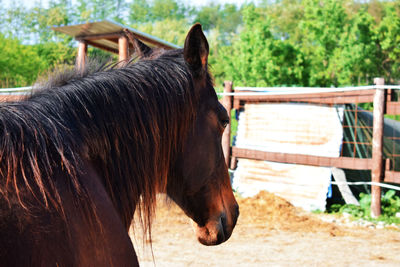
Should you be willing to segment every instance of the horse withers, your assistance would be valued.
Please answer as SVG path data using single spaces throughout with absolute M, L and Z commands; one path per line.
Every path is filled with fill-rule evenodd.
M 194 222 L 198 240 L 204 245 L 215 245 L 225 241 L 230 237 L 239 214 L 238 205 L 233 195 L 221 145 L 221 137 L 229 118 L 226 111 L 218 101 L 207 66 L 208 43 L 198 23 L 188 33 L 183 49 L 166 51 L 162 50 L 153 50 L 138 41 L 134 41 L 140 57 L 135 63 L 130 63 L 120 68 L 107 68 L 94 71 L 90 69 L 61 73 L 52 77 L 32 95 L 21 101 L 0 104 L 0 265 L 7 266 L 138 266 L 137 258 L 128 234 L 128 230 L 135 212 L 139 213 L 144 226 L 151 237 L 150 227 L 158 193 L 165 193 L 178 204 Z

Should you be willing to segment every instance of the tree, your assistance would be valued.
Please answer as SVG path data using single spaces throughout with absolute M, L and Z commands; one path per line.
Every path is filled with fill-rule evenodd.
M 347 23 L 347 16 L 343 4 L 343 0 L 327 0 L 322 2 L 318 0 L 306 0 L 304 3 L 304 16 L 299 25 L 301 33 L 299 44 L 303 53 L 310 62 L 311 67 L 309 70 L 310 80 L 309 82 L 311 86 L 325 86 L 338 85 L 336 78 L 336 72 L 335 68 L 332 64 L 331 59 L 336 52 L 334 51 L 339 48 L 339 41 Z
M 147 0 L 133 0 L 129 7 L 130 10 L 129 15 L 129 22 L 132 24 L 144 23 L 150 21 L 151 21 L 150 6 Z
M 379 40 L 379 46 L 381 54 L 380 63 L 379 65 L 385 77 L 393 82 L 396 80 L 400 79 L 400 49 L 399 45 L 400 41 L 400 19 L 397 13 L 396 6 L 387 6 L 384 17 L 379 25 L 377 29 L 377 33 Z
M 171 0 L 156 0 L 150 1 L 137 0 L 133 0 L 129 7 L 130 7 L 129 22 L 136 25 L 142 23 L 147 23 L 152 22 L 161 21 L 166 19 L 179 21 L 188 17 L 191 15 L 192 9 L 185 6 L 181 1 Z
M 2 37 L 7 39 L 7 46 L 16 45 L 24 55 L 29 55 L 24 59 L 32 61 L 38 72 L 64 63 L 74 64 L 75 42 L 70 37 L 52 32 L 48 26 L 73 24 L 106 19 L 112 19 L 122 23 L 127 21 L 135 28 L 168 41 L 182 46 L 188 29 L 195 21 L 202 24 L 210 43 L 210 63 L 218 83 L 226 79 L 232 79 L 243 85 L 277 85 L 334 86 L 371 83 L 374 76 L 383 76 L 392 82 L 400 81 L 400 50 L 398 46 L 400 39 L 400 5 L 398 1 L 314 0 L 264 0 L 254 4 L 246 4 L 239 7 L 232 4 L 218 4 L 214 3 L 198 8 L 183 4 L 182 0 L 116 0 L 49 0 L 48 7 L 44 7 L 39 0 L 30 10 L 24 7 L 21 0 L 16 0 L 8 7 L 0 6 L 0 30 Z M 14 80 L 21 84 L 32 80 L 30 69 L 24 78 L 16 71 L 14 79 L 7 75 L 9 81 Z M 88 53 L 97 54 L 104 54 L 91 48 Z
M 68 10 L 66 5 L 61 4 L 59 5 L 54 5 L 50 8 L 36 7 L 32 8 L 26 17 L 25 21 L 27 25 L 31 25 L 25 30 L 31 34 L 31 39 L 33 39 L 37 42 L 42 43 L 52 41 L 56 41 L 55 37 L 55 33 L 48 26 L 53 26 L 68 25 L 70 21 L 69 18 Z
M 36 80 L 38 73 L 42 72 L 46 69 L 46 65 L 32 46 L 22 45 L 18 40 L 5 38 L 4 35 L 0 34 L 0 86 L 3 87 L 25 86 L 30 85 Z
M 371 84 L 373 81 L 373 77 L 380 76 L 379 65 L 380 58 L 377 43 L 377 37 L 375 31 L 376 24 L 374 19 L 368 12 L 363 9 L 360 9 L 346 26 L 340 39 L 338 48 L 336 48 L 332 57 L 329 72 L 334 73 L 338 85 L 352 85 Z
M 287 39 L 291 42 L 295 44 L 301 42 L 301 33 L 299 25 L 304 16 L 304 6 L 303 1 L 299 0 L 281 0 L 276 2 L 275 0 L 273 4 L 262 2 L 261 5 L 262 11 L 266 13 L 264 14 L 269 17 L 271 21 L 271 28 L 276 36 L 282 39 Z
M 185 19 L 166 19 L 158 21 L 134 25 L 132 26 L 141 31 L 157 37 L 164 40 L 183 47 L 187 32 L 190 27 L 190 23 Z
M 212 3 L 210 5 L 201 7 L 197 12 L 194 21 L 202 24 L 204 30 L 207 31 L 217 28 L 221 33 L 231 33 L 236 31 L 238 26 L 242 23 L 242 15 L 240 11 L 235 4 L 227 4 L 223 5 Z
M 4 11 L 4 17 L 2 17 L 3 24 L 2 27 L 2 33 L 7 37 L 21 39 L 21 40 L 28 39 L 29 37 L 24 30 L 26 29 L 27 25 L 25 18 L 27 17 L 27 11 L 21 3 L 12 1 L 10 8 Z
M 153 4 L 151 10 L 153 18 L 153 20 L 157 21 L 167 19 L 172 19 L 179 20 L 185 18 L 186 9 L 183 3 L 175 1 L 176 0 L 153 0 Z
M 288 42 L 283 41 L 274 37 L 270 29 L 270 20 L 264 16 L 252 5 L 245 7 L 243 14 L 244 27 L 240 34 L 238 39 L 234 41 L 232 47 L 224 47 L 223 52 L 224 55 L 225 73 L 228 79 L 232 78 L 237 85 L 252 86 L 302 85 L 307 84 L 306 67 L 306 63 L 302 54 L 299 49 Z

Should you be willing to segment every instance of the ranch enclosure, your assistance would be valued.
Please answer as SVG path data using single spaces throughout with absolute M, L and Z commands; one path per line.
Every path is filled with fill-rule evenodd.
M 139 251 L 139 257 L 146 266 L 198 266 L 220 266 L 222 261 L 224 266 L 291 266 L 295 265 L 308 266 L 322 265 L 331 266 L 399 266 L 400 258 L 396 251 L 400 248 L 400 240 L 399 229 L 395 226 L 385 228 L 381 225 L 368 224 L 360 225 L 345 218 L 336 217 L 332 215 L 309 213 L 295 207 L 285 200 L 269 193 L 262 192 L 258 195 L 250 198 L 239 198 L 241 214 L 236 228 L 230 240 L 218 247 L 204 247 L 198 244 L 194 237 L 187 218 L 173 205 L 162 205 L 157 211 L 153 243 L 154 263 L 150 247 L 146 245 Z M 248 149 L 232 146 L 229 128 L 224 137 L 224 146 L 228 165 L 234 170 L 238 159 L 252 159 L 258 161 L 268 161 L 361 170 L 372 170 L 372 185 L 384 182 L 389 184 L 398 184 L 397 141 L 397 133 L 384 131 L 384 114 L 398 114 L 397 87 L 374 87 L 340 91 L 340 88 L 333 88 L 331 92 L 319 92 L 297 93 L 293 91 L 287 94 L 268 92 L 248 92 L 241 90 L 231 94 L 232 83 L 226 82 L 223 103 L 228 110 L 234 108 L 236 112 L 246 110 L 246 104 L 281 103 L 300 103 L 325 106 L 346 105 L 345 111 L 354 113 L 353 121 L 347 120 L 342 122 L 343 131 L 347 131 L 354 139 L 341 139 L 341 151 L 337 157 L 323 157 L 300 154 L 262 151 L 255 149 Z M 379 213 L 381 187 L 371 186 L 375 197 L 372 208 Z M 357 105 L 374 101 L 374 112 L 359 110 Z M 360 123 L 365 111 L 372 115 L 374 122 L 367 125 Z M 362 131 L 371 132 L 370 140 L 362 140 Z M 142 244 L 139 238 L 132 237 L 138 248 Z M 366 152 L 362 151 L 362 147 L 367 147 Z M 344 153 L 342 149 L 347 149 L 349 153 Z
M 230 115 L 234 109 L 239 123 L 236 136 L 231 141 L 231 130 L 228 126 L 222 141 L 227 165 L 235 170 L 233 179 L 234 188 L 242 192 L 244 187 L 250 194 L 261 189 L 277 193 L 293 203 L 307 208 L 324 210 L 325 200 L 332 185 L 338 186 L 346 201 L 346 194 L 352 194 L 345 176 L 339 180 L 335 170 L 354 170 L 364 180 L 352 182 L 371 186 L 371 217 L 378 217 L 381 213 L 381 187 L 398 189 L 400 188 L 389 184 L 400 184 L 399 149 L 400 141 L 399 123 L 384 116 L 395 116 L 400 114 L 398 96 L 399 85 L 384 85 L 384 78 L 376 78 L 374 86 L 334 88 L 304 88 L 288 87 L 264 88 L 242 87 L 233 92 L 232 82 L 226 81 L 222 102 Z M 303 201 L 317 194 L 323 199 L 323 203 L 300 205 Z M 325 191 L 314 192 L 309 190 L 323 178 L 327 181 L 322 185 Z M 299 190 L 307 193 L 311 196 L 294 199 Z M 367 106 L 373 104 L 372 111 L 359 108 Z M 365 181 L 365 177 L 370 177 L 365 171 L 370 171 L 371 181 Z M 304 166 L 304 170 L 294 168 L 298 166 Z M 279 185 L 278 189 L 273 189 L 274 183 Z M 296 181 L 298 176 L 303 176 L 302 180 Z M 307 177 L 308 173 L 318 177 Z M 321 169 L 324 173 L 314 172 Z M 332 175 L 336 181 L 330 181 Z M 358 202 L 354 198 L 354 205 Z M 300 118 L 297 113 L 303 114 Z M 292 184 L 299 186 L 293 188 Z M 286 175 L 288 179 L 283 179 Z
M 338 266 L 358 265 L 365 266 L 400 266 L 400 257 L 397 252 L 400 248 L 399 230 L 396 226 L 377 229 L 373 224 L 361 227 L 355 226 L 345 219 L 327 215 L 315 215 L 296 208 L 285 200 L 269 193 L 262 192 L 258 195 L 249 199 L 238 196 L 241 213 L 238 223 L 230 240 L 217 247 L 203 247 L 196 240 L 187 217 L 172 203 L 164 204 L 160 203 L 153 229 L 153 238 L 152 251 L 148 241 L 142 239 L 139 225 L 135 225 L 135 234 L 131 231 L 131 236 L 139 257 L 139 261 L 144 266 L 269 266 L 317 265 Z M 232 169 L 236 169 L 236 162 L 241 159 L 245 159 L 324 167 L 334 167 L 346 169 L 371 171 L 373 203 L 371 207 L 374 216 L 380 215 L 380 203 L 381 189 L 378 184 L 384 182 L 398 185 L 400 179 L 396 141 L 400 137 L 394 134 L 385 137 L 391 140 L 391 148 L 384 153 L 385 146 L 384 135 L 384 114 L 400 115 L 400 106 L 395 87 L 384 87 L 382 80 L 377 80 L 376 86 L 365 90 L 338 91 L 301 94 L 292 93 L 287 95 L 265 94 L 232 92 L 232 83 L 226 83 L 223 103 L 230 113 L 231 109 L 246 110 L 246 104 L 275 103 L 302 103 L 332 106 L 347 105 L 347 111 L 354 112 L 356 120 L 363 111 L 357 109 L 358 104 L 374 102 L 373 126 L 354 124 L 343 124 L 343 131 L 351 132 L 354 138 L 350 140 L 343 140 L 342 146 L 354 153 L 350 156 L 341 154 L 337 157 L 324 157 L 312 155 L 241 148 L 231 144 L 230 127 L 224 134 L 224 150 L 228 164 Z M 79 42 L 77 64 L 83 68 L 88 44 L 93 45 L 97 43 L 97 47 L 107 47 L 111 51 L 119 54 L 120 59 L 128 59 L 129 44 L 127 39 L 121 34 L 121 26 L 114 35 L 95 32 L 76 38 Z M 371 139 L 366 141 L 358 139 L 359 133 L 364 130 L 373 131 Z M 2 97 L 6 99 L 19 99 L 19 94 L 6 92 Z M 368 155 L 361 157 L 360 146 L 368 146 Z M 106 44 L 99 41 L 103 39 L 113 39 Z
M 384 148 L 383 114 L 399 115 L 399 102 L 397 102 L 397 91 L 390 87 L 384 87 L 384 80 L 379 78 L 376 82 L 376 87 L 340 91 L 340 88 L 329 92 L 324 87 L 318 92 L 296 93 L 296 88 L 291 88 L 291 93 L 280 95 L 278 91 L 273 94 L 264 94 L 259 87 L 256 92 L 251 92 L 251 88 L 236 88 L 243 91 L 233 92 L 234 88 L 230 82 L 225 82 L 225 93 L 222 101 L 229 112 L 233 109 L 238 113 L 246 109 L 245 106 L 249 104 L 270 103 L 298 103 L 313 104 L 334 107 L 341 105 L 347 105 L 345 110 L 353 112 L 355 121 L 351 122 L 343 122 L 343 132 L 347 131 L 353 136 L 353 140 L 343 140 L 340 155 L 336 156 L 301 154 L 288 151 L 271 151 L 267 149 L 261 150 L 254 148 L 250 149 L 236 145 L 231 146 L 230 127 L 224 132 L 224 153 L 228 164 L 232 169 L 236 169 L 236 162 L 244 159 L 287 163 L 313 166 L 334 167 L 353 170 L 370 170 L 372 183 L 383 182 L 394 183 L 399 183 L 400 177 L 396 163 L 399 158 L 397 150 L 397 142 L 400 138 L 396 133 L 385 137 L 391 140 L 391 146 L 388 153 L 383 154 Z M 81 69 L 86 63 L 88 45 L 94 46 L 101 49 L 118 54 L 119 60 L 128 60 L 135 51 L 124 32 L 124 28 L 128 29 L 134 37 L 138 38 L 150 45 L 169 49 L 179 47 L 152 36 L 109 20 L 99 22 L 67 26 L 53 27 L 53 30 L 72 36 L 78 41 L 78 50 L 76 64 Z M 353 108 L 363 103 L 374 102 L 373 126 L 360 125 L 357 121 L 363 111 Z M 375 216 L 380 215 L 380 187 L 373 183 L 372 190 L 373 202 L 371 206 Z M 359 140 L 360 132 L 371 130 L 374 135 L 368 140 Z M 12 93 L 6 92 L 2 96 L 5 100 L 19 99 L 19 93 Z M 360 157 L 360 150 L 362 146 L 368 146 L 366 155 Z M 342 154 L 346 149 L 352 151 L 351 155 Z M 314 91 L 319 89 L 313 87 Z
M 131 236 L 142 266 L 291 266 L 296 265 L 311 266 L 316 265 L 339 266 L 400 266 L 400 257 L 398 253 L 400 246 L 400 237 L 399 230 L 396 226 L 379 229 L 372 224 L 365 226 L 355 226 L 344 219 L 326 215 L 316 215 L 297 208 L 285 200 L 268 193 L 263 192 L 256 196 L 251 198 L 238 197 L 241 215 L 230 239 L 225 243 L 216 247 L 205 247 L 198 243 L 186 215 L 172 203 L 164 204 L 161 196 L 152 233 L 153 240 L 152 251 L 148 241 L 143 240 L 139 225 L 135 225 L 135 235 L 131 231 Z M 313 164 L 327 166 L 362 168 L 371 169 L 371 159 L 365 158 L 320 158 L 304 155 L 297 155 L 293 158 L 290 154 L 271 152 L 244 151 L 233 147 L 228 149 L 233 160 L 228 163 L 233 164 L 235 158 L 254 158 L 258 160 L 267 160 L 298 163 L 303 164 Z M 397 182 L 398 177 L 397 170 L 394 170 L 397 154 L 394 154 L 385 161 L 382 154 L 380 171 L 386 174 L 383 179 L 381 175 L 378 181 Z M 398 103 L 393 91 L 387 91 L 383 94 L 386 105 L 386 110 L 397 114 Z M 361 93 L 357 92 L 348 93 L 345 99 L 351 103 L 358 102 L 353 99 L 367 96 L 369 101 L 373 101 L 376 88 L 372 88 Z M 343 95 L 336 92 L 334 96 L 326 96 L 334 93 L 326 93 L 320 98 L 329 101 L 343 99 Z M 273 100 L 286 103 L 293 99 L 276 95 L 269 97 Z M 232 106 L 240 108 L 241 102 L 231 102 Z M 302 97 L 304 102 L 309 102 L 309 98 Z M 357 140 L 347 141 L 355 145 Z M 362 127 L 350 127 L 354 129 L 362 129 Z M 259 103 L 260 99 L 252 100 Z M 392 134 L 392 139 L 398 138 Z M 379 116 L 383 116 L 383 111 Z

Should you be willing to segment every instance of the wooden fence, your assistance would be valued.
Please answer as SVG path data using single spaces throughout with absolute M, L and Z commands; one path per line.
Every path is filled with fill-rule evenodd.
M 322 90 L 318 92 L 305 92 L 297 94 L 292 93 L 286 94 L 250 93 L 234 93 L 232 82 L 228 81 L 224 82 L 224 92 L 222 102 L 230 115 L 232 109 L 238 110 L 243 108 L 245 103 L 286 102 L 300 102 L 332 105 L 339 104 L 352 104 L 372 102 L 374 107 L 373 112 L 373 123 L 372 154 L 372 158 L 338 157 L 326 157 L 287 153 L 268 152 L 249 149 L 238 148 L 230 145 L 230 140 L 231 130 L 229 125 L 223 137 L 223 147 L 227 165 L 234 169 L 236 168 L 236 159 L 241 158 L 317 166 L 334 167 L 345 169 L 364 170 L 371 170 L 371 182 L 377 182 L 400 183 L 400 172 L 392 170 L 390 159 L 384 159 L 383 154 L 383 136 L 384 114 L 388 114 L 395 115 L 400 114 L 400 102 L 394 101 L 394 90 L 388 86 L 384 86 L 384 78 L 374 78 L 375 86 L 355 88 L 351 90 L 347 89 L 340 92 L 340 88 L 326 88 L 326 93 Z M 373 183 L 371 187 L 372 202 L 371 205 L 371 214 L 374 218 L 381 214 L 381 188 Z
M 243 108 L 245 103 L 282 102 L 300 102 L 332 105 L 339 104 L 352 104 L 372 102 L 374 107 L 373 112 L 373 127 L 372 150 L 372 158 L 339 157 L 326 157 L 287 153 L 270 152 L 239 148 L 230 145 L 231 128 L 229 124 L 223 136 L 223 149 L 227 165 L 234 169 L 236 168 L 236 159 L 241 158 L 317 166 L 334 167 L 345 169 L 362 170 L 370 170 L 372 182 L 381 182 L 396 183 L 400 184 L 400 172 L 394 170 L 392 161 L 388 158 L 383 158 L 383 134 L 384 114 L 395 115 L 400 115 L 400 102 L 396 101 L 393 88 L 399 89 L 399 86 L 384 86 L 384 82 L 383 78 L 375 78 L 375 86 L 353 88 L 352 90 L 345 90 L 341 91 L 337 88 L 325 88 L 316 92 L 311 91 L 295 94 L 292 92 L 288 94 L 278 94 L 252 93 L 250 94 L 233 92 L 233 83 L 227 80 L 224 84 L 224 95 L 222 101 L 230 116 L 232 108 L 238 110 Z M 29 92 L 31 88 L 22 88 L 18 89 L 2 89 L 0 93 L 0 101 L 16 101 L 20 99 Z M 371 210 L 371 214 L 375 217 L 380 215 L 381 197 L 381 190 L 379 186 L 371 185 L 371 192 L 372 197 Z M 400 158 L 400 154 L 392 156 Z

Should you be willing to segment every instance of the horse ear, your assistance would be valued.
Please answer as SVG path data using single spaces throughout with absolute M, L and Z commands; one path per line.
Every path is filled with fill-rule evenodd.
M 200 24 L 195 24 L 191 29 L 188 34 L 185 41 L 184 48 L 184 59 L 195 73 L 197 75 L 198 75 L 207 69 L 207 62 L 209 51 L 209 46 L 206 38 L 203 32 Z
M 152 52 L 152 49 L 138 39 L 134 37 L 133 33 L 128 30 L 129 29 L 124 29 L 124 31 L 129 40 L 133 47 L 135 52 L 139 58 L 150 56 Z

